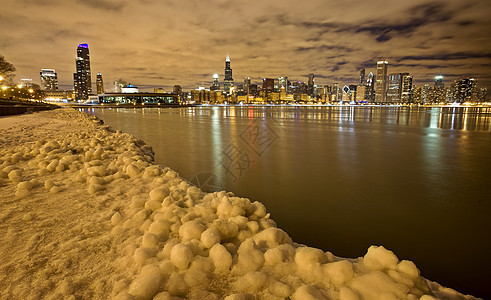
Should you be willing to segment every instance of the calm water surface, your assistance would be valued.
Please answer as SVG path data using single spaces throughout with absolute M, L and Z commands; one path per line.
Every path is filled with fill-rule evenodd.
M 412 108 L 390 107 L 263 107 L 241 106 L 223 107 L 205 106 L 196 108 L 98 109 L 92 112 L 113 128 L 133 134 L 151 145 L 156 153 L 156 162 L 173 168 L 183 177 L 200 185 L 205 189 L 226 189 L 240 196 L 263 202 L 274 220 L 297 242 L 321 248 L 343 257 L 363 256 L 370 245 L 383 245 L 397 254 L 399 258 L 413 260 L 426 278 L 475 296 L 490 297 L 491 215 L 491 108 Z

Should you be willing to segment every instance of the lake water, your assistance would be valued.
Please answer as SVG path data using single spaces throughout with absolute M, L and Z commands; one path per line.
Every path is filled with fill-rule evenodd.
M 362 257 L 370 245 L 383 245 L 397 254 L 399 258 L 413 260 L 426 278 L 475 296 L 490 297 L 491 243 L 491 108 L 460 107 L 432 108 L 385 107 L 227 106 L 204 106 L 191 108 L 97 109 L 91 111 L 113 128 L 133 134 L 153 147 L 157 163 L 173 168 L 183 177 L 198 184 L 205 190 L 226 189 L 240 196 L 263 202 L 280 228 L 284 229 L 296 242 L 324 249 L 344 257 Z

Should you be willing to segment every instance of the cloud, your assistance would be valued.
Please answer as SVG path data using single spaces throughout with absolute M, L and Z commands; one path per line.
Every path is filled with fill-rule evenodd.
M 74 58 L 77 44 L 84 42 L 89 44 L 93 72 L 101 72 L 107 83 L 120 77 L 143 86 L 172 86 L 177 83 L 184 87 L 211 83 L 213 72 L 223 77 L 224 61 L 227 52 L 231 56 L 234 79 L 239 82 L 248 75 L 258 82 L 265 77 L 287 76 L 293 80 L 306 80 L 305 74 L 319 74 L 316 83 L 325 84 L 335 81 L 348 84 L 357 82 L 360 67 L 375 72 L 376 61 L 382 57 L 389 60 L 389 72 L 409 72 L 422 81 L 432 79 L 434 73 L 463 74 L 473 72 L 482 78 L 490 78 L 489 72 L 491 37 L 485 33 L 491 31 L 491 22 L 487 13 L 488 4 L 483 0 L 455 1 L 414 0 L 410 2 L 374 0 L 370 2 L 311 0 L 307 3 L 290 0 L 279 2 L 252 0 L 227 1 L 223 0 L 198 1 L 152 0 L 119 1 L 113 0 L 66 0 L 19 0 L 0 11 L 0 53 L 17 67 L 17 77 L 32 77 L 36 82 L 41 68 L 48 67 L 57 69 L 61 85 L 70 86 L 75 67 Z

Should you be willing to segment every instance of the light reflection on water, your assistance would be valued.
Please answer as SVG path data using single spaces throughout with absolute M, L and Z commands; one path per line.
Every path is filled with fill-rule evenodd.
M 279 226 L 287 231 L 295 241 L 332 251 L 336 255 L 350 257 L 361 256 L 371 244 L 381 244 L 396 252 L 400 258 L 414 260 L 425 276 L 466 293 L 489 293 L 490 274 L 482 270 L 491 268 L 491 263 L 481 258 L 491 253 L 491 243 L 487 235 L 491 227 L 489 190 L 491 135 L 491 109 L 472 107 L 417 108 L 399 107 L 310 107 L 206 106 L 188 108 L 96 109 L 94 113 L 112 127 L 138 136 L 154 148 L 157 162 L 171 167 L 189 180 L 200 174 L 212 174 L 216 176 L 216 184 L 239 195 L 263 202 Z M 223 167 L 232 145 L 249 156 L 248 167 L 234 177 Z M 264 150 L 261 143 L 251 145 L 249 129 L 268 132 L 269 141 L 276 137 Z

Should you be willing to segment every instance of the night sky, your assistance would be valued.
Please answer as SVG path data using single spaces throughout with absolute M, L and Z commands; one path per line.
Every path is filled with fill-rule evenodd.
M 288 76 L 290 80 L 306 80 L 309 73 L 316 74 L 316 84 L 357 84 L 359 68 L 364 68 L 375 73 L 376 61 L 382 57 L 389 61 L 389 73 L 408 72 L 414 75 L 415 84 L 431 83 L 435 75 L 444 74 L 446 86 L 459 77 L 473 76 L 479 80 L 478 85 L 491 87 L 491 0 L 443 1 L 340 1 L 318 0 L 297 1 L 217 0 L 136 0 L 126 1 L 104 0 L 0 0 L 0 53 L 17 68 L 16 79 L 31 78 L 39 84 L 39 73 L 42 68 L 56 68 L 61 88 L 72 88 L 77 44 L 89 43 L 93 83 L 97 72 L 101 72 L 104 78 L 106 90 L 112 90 L 114 80 L 120 78 L 147 91 L 154 87 L 171 87 L 178 83 L 186 90 L 203 86 L 210 87 L 213 73 L 218 73 L 223 81 L 225 56 L 229 53 L 235 82 L 242 83 L 245 76 L 250 76 L 255 83 L 266 77 Z

